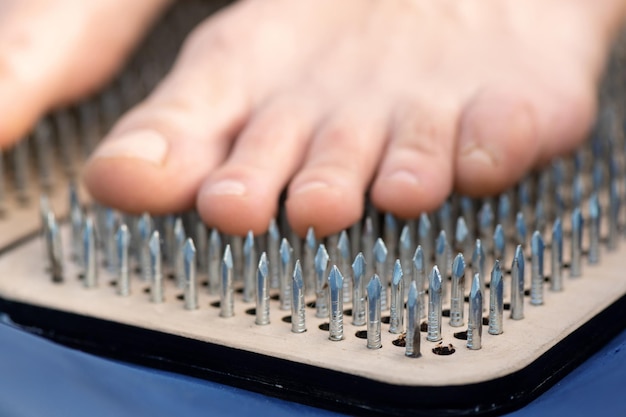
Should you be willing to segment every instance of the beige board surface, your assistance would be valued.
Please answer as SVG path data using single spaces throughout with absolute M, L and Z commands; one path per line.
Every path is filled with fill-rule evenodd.
M 259 326 L 254 323 L 255 317 L 246 313 L 255 303 L 243 303 L 240 293 L 236 295 L 235 316 L 231 318 L 219 318 L 219 308 L 209 305 L 220 298 L 209 294 L 205 287 L 199 287 L 199 310 L 187 311 L 178 296 L 183 293 L 168 279 L 165 291 L 166 302 L 159 304 L 151 303 L 144 289 L 149 286 L 135 274 L 132 279 L 131 296 L 119 297 L 111 283 L 116 278 L 100 267 L 98 288 L 86 289 L 78 278 L 81 269 L 69 260 L 69 229 L 63 225 L 63 240 L 65 249 L 65 283 L 53 284 L 46 273 L 46 264 L 41 239 L 33 239 L 0 257 L 0 296 L 7 299 L 137 326 L 343 372 L 393 384 L 416 386 L 464 385 L 500 377 L 522 369 L 585 322 L 622 296 L 626 290 L 626 283 L 622 271 L 624 250 L 603 253 L 602 266 L 585 266 L 582 277 L 573 279 L 565 272 L 565 291 L 557 293 L 550 292 L 546 286 L 543 306 L 532 306 L 525 297 L 525 319 L 516 321 L 510 319 L 505 311 L 503 335 L 489 335 L 484 325 L 482 349 L 475 351 L 465 348 L 465 341 L 454 338 L 453 333 L 467 328 L 452 328 L 445 317 L 442 332 L 444 345 L 453 344 L 456 353 L 447 356 L 435 355 L 431 350 L 438 344 L 426 341 L 422 332 L 422 358 L 406 358 L 403 349 L 391 343 L 398 336 L 388 333 L 388 325 L 382 325 L 382 348 L 377 350 L 367 349 L 366 340 L 355 337 L 355 332 L 366 328 L 352 326 L 349 315 L 344 317 L 344 340 L 336 342 L 328 340 L 328 332 L 317 327 L 328 320 L 315 318 L 315 309 L 306 308 L 307 332 L 297 335 L 290 331 L 291 325 L 281 320 L 291 312 L 279 310 L 278 301 L 271 301 L 271 325 Z M 527 282 L 530 269 L 527 263 Z

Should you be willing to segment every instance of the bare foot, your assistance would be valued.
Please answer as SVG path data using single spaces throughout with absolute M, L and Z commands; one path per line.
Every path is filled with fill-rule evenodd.
M 141 37 L 149 25 L 170 0 L 3 0 L 0 5 L 0 112 L 2 119 L 0 126 L 0 144 L 7 145 L 16 141 L 28 132 L 40 117 L 52 108 L 86 95 L 101 85 L 112 76 Z
M 146 101 L 123 118 L 92 158 L 86 170 L 86 182 L 93 195 L 102 202 L 129 211 L 171 212 L 197 206 L 205 222 L 230 233 L 263 232 L 276 211 L 280 192 L 288 186 L 287 211 L 292 226 L 302 234 L 311 225 L 321 235 L 336 232 L 359 219 L 367 189 L 379 209 L 407 218 L 437 207 L 453 189 L 472 195 L 496 192 L 513 183 L 537 163 L 573 148 L 583 139 L 594 118 L 596 88 L 613 34 L 621 21 L 623 1 L 510 0 L 451 1 L 277 0 L 249 0 L 240 2 L 204 22 L 189 38 L 172 73 Z

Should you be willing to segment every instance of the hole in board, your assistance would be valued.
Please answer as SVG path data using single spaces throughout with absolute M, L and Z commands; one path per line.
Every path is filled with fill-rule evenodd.
M 367 339 L 367 330 L 360 330 L 355 333 L 355 335 L 356 337 L 362 339 Z

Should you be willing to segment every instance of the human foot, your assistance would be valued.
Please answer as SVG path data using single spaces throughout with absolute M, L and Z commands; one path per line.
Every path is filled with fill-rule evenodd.
M 492 193 L 513 183 L 538 162 L 572 149 L 583 139 L 595 116 L 595 90 L 612 36 L 621 21 L 623 2 L 517 1 L 337 1 L 249 0 L 240 2 L 204 22 L 189 38 L 173 71 L 148 99 L 120 121 L 86 167 L 86 184 L 99 201 L 132 212 L 173 212 L 197 206 L 204 220 L 228 233 L 263 232 L 276 211 L 280 192 L 288 186 L 287 210 L 290 223 L 300 234 L 313 225 L 321 236 L 347 227 L 360 217 L 367 189 L 378 208 L 407 218 L 437 207 L 454 188 L 470 195 Z
M 90 93 L 112 76 L 149 25 L 170 0 L 4 0 L 0 5 L 0 112 L 2 119 L 0 126 L 0 144 L 5 146 L 16 141 L 28 132 L 40 117 L 53 107 L 69 102 Z

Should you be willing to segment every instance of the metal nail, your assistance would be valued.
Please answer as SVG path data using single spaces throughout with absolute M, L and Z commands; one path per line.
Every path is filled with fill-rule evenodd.
M 403 324 L 404 316 L 404 296 L 403 273 L 400 261 L 396 260 L 393 270 L 391 288 L 390 319 L 390 323 L 389 332 L 395 334 L 399 334 L 403 332 L 404 328 Z
M 539 232 L 535 231 L 532 236 L 531 241 L 531 286 L 530 303 L 533 305 L 543 305 L 543 300 L 544 272 L 543 266 L 544 262 L 544 242 Z
M 576 207 L 572 213 L 571 222 L 572 229 L 571 232 L 572 237 L 571 240 L 571 254 L 570 277 L 580 277 L 582 273 L 581 269 L 582 253 L 582 239 L 584 224 L 584 222 L 580 208 Z
M 97 266 L 97 258 L 96 260 L 97 253 L 94 224 L 92 218 L 86 218 L 83 232 L 84 254 L 84 276 L 83 283 L 86 288 L 93 288 L 97 286 L 97 275 L 98 271 Z
M 437 266 L 434 266 L 430 275 L 429 284 L 429 292 L 428 325 L 427 340 L 433 342 L 441 340 L 442 308 L 442 277 Z
M 328 295 L 326 277 L 326 273 L 328 266 L 329 256 L 324 244 L 320 244 L 317 251 L 314 261 L 316 278 L 315 288 L 316 294 L 316 317 L 321 318 L 328 317 Z
M 412 265 L 413 245 L 409 225 L 405 225 L 402 230 L 399 240 L 399 256 L 403 272 L 404 272 L 403 279 L 404 277 L 404 286 L 407 287 L 410 283 L 411 279 L 413 275 L 412 269 Z
M 329 339 L 333 341 L 339 341 L 343 339 L 343 278 L 339 270 L 336 265 L 333 265 L 328 278 L 330 296 Z
M 257 268 L 256 283 L 256 307 L 255 312 L 256 316 L 255 320 L 255 324 L 260 325 L 266 325 L 270 323 L 270 281 L 268 261 L 266 253 L 264 251 L 261 255 Z
M 276 220 L 277 219 L 272 218 L 268 229 L 267 240 L 267 251 L 269 267 L 270 281 L 270 288 L 279 288 L 280 284 L 279 248 L 280 242 L 280 234 Z
M 514 258 L 513 259 L 511 276 L 512 274 L 511 293 L 511 318 L 515 320 L 519 320 L 524 318 L 523 306 L 524 288 L 524 256 L 522 246 L 518 245 L 516 249 Z
M 452 271 L 451 294 L 450 315 L 450 326 L 455 327 L 459 327 L 464 325 L 464 305 L 465 283 L 465 270 L 466 266 L 463 254 L 459 253 L 455 258 L 453 262 Z
M 593 193 L 589 200 L 589 214 L 590 218 L 589 231 L 589 245 L 588 260 L 589 264 L 598 264 L 600 260 L 600 234 L 602 210 L 597 193 Z
M 473 278 L 469 298 L 468 330 L 467 331 L 467 347 L 472 350 L 477 350 L 482 348 L 482 313 L 483 307 L 482 292 L 480 286 L 480 277 L 476 273 Z
M 388 253 L 385 243 L 382 239 L 378 238 L 374 246 L 373 250 L 375 265 L 374 273 L 378 275 L 380 279 L 382 287 L 381 298 L 381 308 L 383 311 L 389 309 L 388 296 L 388 292 L 389 282 L 386 269 Z
M 283 238 L 279 250 L 280 262 L 279 266 L 280 276 L 279 283 L 280 293 L 279 291 L 280 307 L 281 310 L 291 310 L 292 292 L 291 284 L 293 279 L 293 274 L 294 262 L 292 249 L 287 239 Z
M 234 299 L 233 276 L 234 268 L 233 261 L 233 257 L 230 244 L 226 245 L 226 246 L 222 260 L 221 269 L 220 305 L 220 317 L 227 318 L 234 316 Z
M 220 234 L 216 229 L 212 229 L 209 236 L 208 253 L 208 286 L 210 295 L 219 293 L 220 285 L 220 277 L 222 246 L 222 240 Z
M 562 291 L 563 287 L 563 279 L 562 275 L 563 263 L 562 259 L 563 251 L 563 233 L 561 219 L 557 218 L 554 223 L 552 230 L 551 241 L 551 268 L 550 289 L 553 291 Z
M 503 312 L 504 308 L 503 303 L 503 277 L 501 269 L 500 262 L 496 260 L 491 274 L 490 289 L 489 327 L 488 332 L 493 335 L 498 335 L 503 333 Z
M 425 299 L 426 281 L 426 269 L 425 256 L 421 245 L 418 245 L 415 253 L 413 259 L 413 279 L 416 283 L 418 294 L 418 304 L 420 308 L 419 315 L 419 320 L 426 317 Z
M 352 316 L 352 324 L 356 326 L 361 326 L 366 324 L 365 286 L 364 284 L 365 264 L 365 260 L 363 253 L 359 252 L 352 265 L 353 275 L 353 293 Z
M 340 235 L 337 246 L 337 251 L 339 256 L 339 260 L 338 264 L 344 278 L 343 281 L 344 288 L 343 289 L 343 302 L 348 303 L 352 302 L 352 284 L 350 260 L 351 260 L 351 247 L 347 231 L 343 230 Z
M 182 248 L 185 283 L 184 290 L 184 305 L 186 310 L 194 310 L 198 308 L 197 282 L 196 269 L 197 260 L 196 259 L 196 255 L 197 251 L 191 238 L 187 238 Z
M 297 260 L 295 265 L 292 284 L 293 283 L 291 311 L 291 331 L 295 333 L 302 333 L 306 331 L 305 313 L 304 284 L 303 275 L 301 265 L 299 260 Z
M 154 230 L 149 240 L 148 246 L 149 250 L 149 268 L 151 277 L 150 280 L 151 284 L 150 297 L 151 302 L 156 303 L 161 303 L 164 301 L 163 278 L 161 244 L 160 233 L 156 230 Z
M 420 350 L 421 348 L 420 323 L 419 310 L 418 291 L 414 280 L 410 285 L 408 294 L 407 305 L 407 330 L 405 338 L 405 356 L 415 358 L 421 356 Z
M 367 286 L 367 348 L 372 349 L 378 349 L 382 347 L 381 332 L 381 294 L 382 286 L 379 277 L 375 274 L 370 281 Z
M 244 281 L 243 298 L 244 302 L 252 302 L 255 298 L 255 274 L 258 268 L 258 263 L 253 232 L 249 231 L 246 236 L 243 248 L 243 275 Z M 291 274 L 290 272 L 289 278 L 291 278 Z
M 130 238 L 131 238 L 129 230 L 126 224 L 121 224 L 116 234 L 116 238 L 117 256 L 119 260 L 119 272 L 117 284 L 117 293 L 122 296 L 126 296 L 130 295 L 130 285 L 129 262 L 129 254 Z

